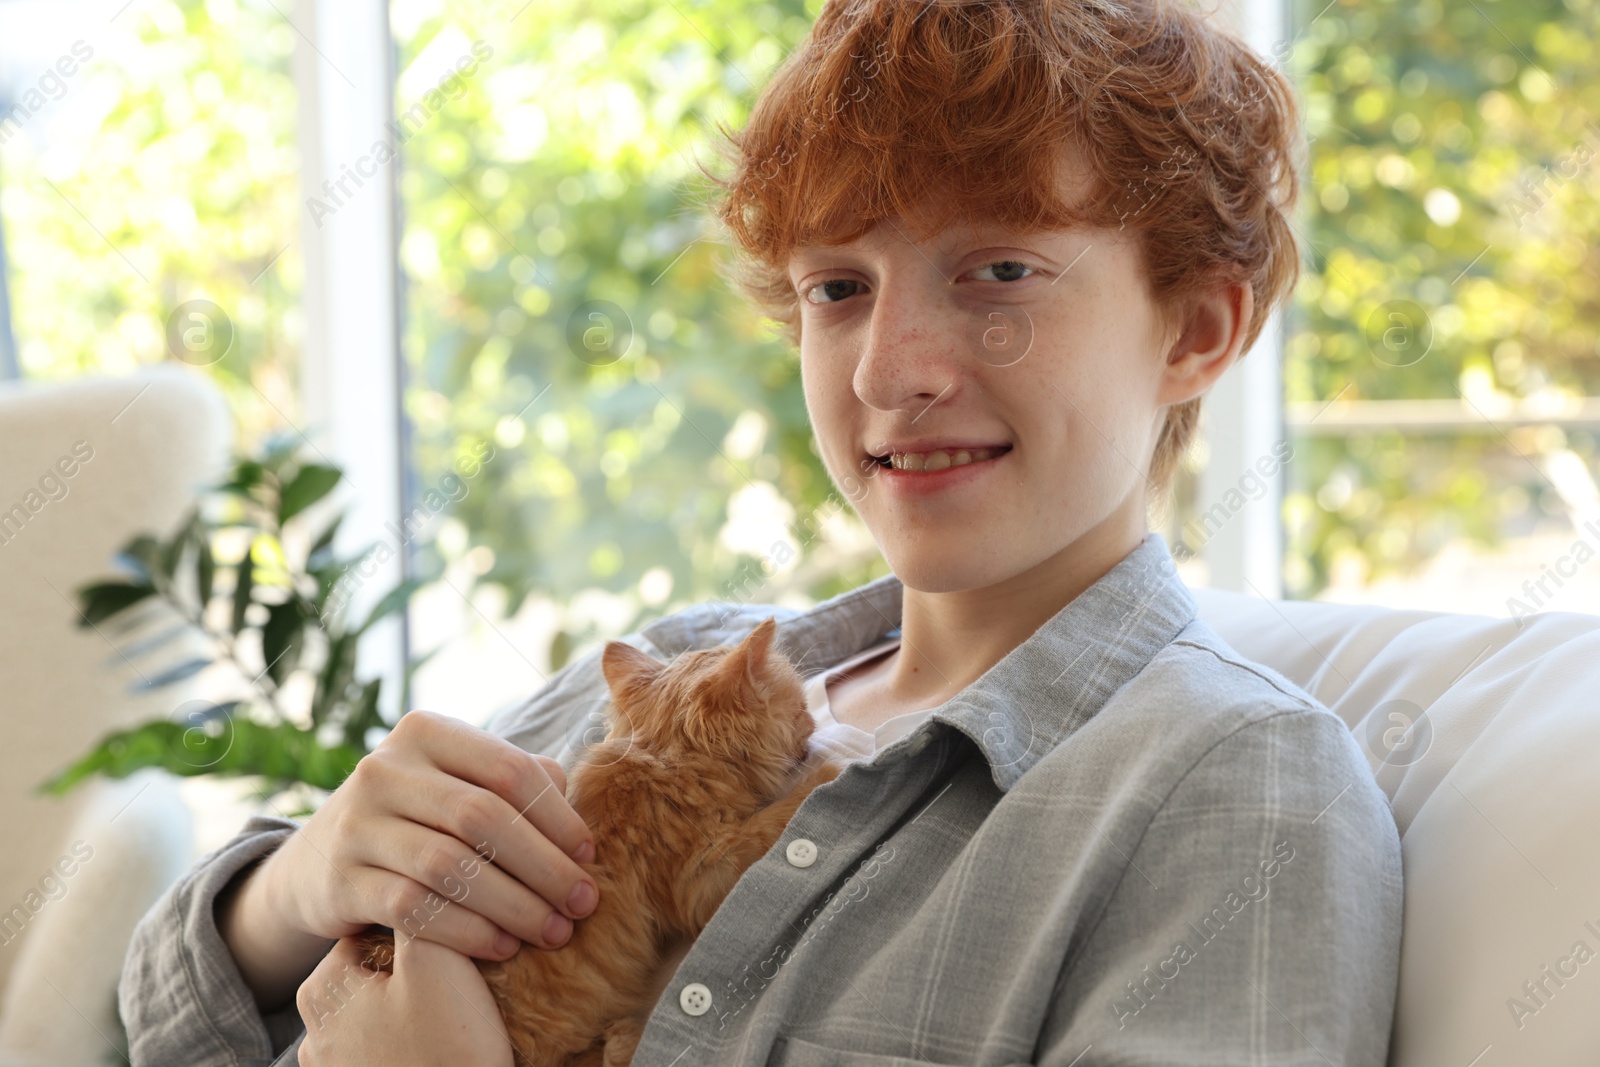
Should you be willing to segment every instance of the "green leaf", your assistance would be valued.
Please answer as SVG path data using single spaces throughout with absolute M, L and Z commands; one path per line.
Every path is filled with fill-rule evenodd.
M 281 685 L 296 666 L 303 643 L 302 628 L 306 618 L 297 597 L 270 607 L 268 618 L 262 629 L 262 650 L 267 672 L 274 682 Z
M 307 573 L 317 581 L 318 589 L 314 602 L 320 615 L 337 618 L 342 615 L 345 604 L 362 585 L 359 573 L 331 612 L 327 608 L 331 595 L 339 586 L 351 569 L 360 563 L 375 550 L 379 543 L 374 541 L 360 552 L 345 559 L 340 559 L 329 553 L 322 564 L 314 569 L 308 569 Z
M 161 574 L 166 580 L 165 584 L 169 586 L 176 575 L 189 539 L 189 533 L 195 520 L 191 518 L 191 523 L 170 540 L 159 547 L 159 565 Z
M 384 726 L 378 711 L 378 705 L 382 679 L 377 677 L 364 685 L 345 724 L 344 733 L 346 744 L 361 745 L 368 729 Z
M 212 717 L 192 716 L 189 722 L 156 721 L 105 736 L 89 754 L 35 789 L 41 794 L 60 796 L 94 774 L 118 779 L 148 767 L 157 767 L 184 777 L 212 774 L 227 776 L 261 775 L 274 780 L 303 782 L 320 789 L 336 789 L 367 750 L 347 743 L 327 747 L 318 743 L 313 733 L 287 723 L 268 726 L 226 711 Z
M 345 512 L 339 512 L 311 545 L 307 558 L 308 570 L 325 566 L 332 558 L 333 542 L 345 516 Z
M 341 471 L 334 467 L 317 464 L 307 464 L 301 468 L 291 481 L 282 488 L 279 503 L 279 521 L 281 525 L 328 494 L 342 477 Z
M 196 657 L 185 661 L 157 674 L 153 677 L 143 678 L 131 687 L 132 691 L 139 691 L 160 688 L 194 676 L 213 663 L 213 659 Z
M 232 492 L 248 496 L 261 482 L 264 473 L 262 465 L 254 460 L 245 458 L 238 461 L 231 472 L 228 480 L 215 487 L 221 491 Z
M 359 636 L 380 620 L 403 609 L 411 597 L 423 583 L 420 579 L 413 578 L 405 580 L 387 593 L 376 603 L 367 617 L 354 632 Z
M 211 547 L 208 528 L 196 525 L 191 534 L 196 548 L 196 579 L 201 617 L 210 601 L 214 583 L 216 564 Z
M 133 572 L 135 576 L 147 584 L 154 584 L 155 576 L 161 572 L 162 547 L 155 537 L 147 534 L 141 534 L 128 541 L 114 559 L 118 565 Z
M 231 627 L 236 636 L 243 630 L 246 622 L 246 612 L 252 601 L 254 580 L 253 541 L 236 567 L 237 581 L 232 597 Z
M 329 720 L 337 706 L 344 702 L 355 671 L 356 636 L 350 632 L 330 636 L 326 660 L 320 673 L 312 701 L 311 712 L 313 723 L 318 724 Z
M 104 581 L 81 586 L 78 591 L 80 617 L 77 627 L 86 628 L 98 624 L 155 594 L 155 588 L 150 584 L 121 581 Z
M 326 614 L 326 605 L 329 597 L 338 584 L 345 571 L 345 565 L 336 561 L 327 566 L 316 568 L 308 568 L 307 573 L 317 584 L 317 591 L 312 600 L 320 615 Z

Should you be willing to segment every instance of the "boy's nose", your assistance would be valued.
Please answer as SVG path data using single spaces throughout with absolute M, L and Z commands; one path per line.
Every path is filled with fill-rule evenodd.
M 906 412 L 913 421 L 936 403 L 951 399 L 960 389 L 963 370 L 961 330 L 953 330 L 947 315 L 916 298 L 879 293 L 853 378 L 854 390 L 863 403 L 877 410 Z

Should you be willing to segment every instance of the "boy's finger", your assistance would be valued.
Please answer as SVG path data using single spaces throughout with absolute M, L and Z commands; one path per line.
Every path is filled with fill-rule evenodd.
M 436 997 L 460 998 L 465 1006 L 463 1016 L 470 1024 L 491 1028 L 503 1040 L 510 1041 L 503 1018 L 487 988 L 484 979 L 472 959 L 445 946 L 419 938 L 399 940 L 395 964 L 396 989 L 409 999 L 427 1002 Z
M 478 786 L 500 798 L 506 806 L 506 824 L 529 822 L 566 856 L 576 856 L 584 843 L 593 840 L 588 828 L 565 800 L 566 777 L 558 762 L 529 754 L 507 740 L 457 720 L 430 715 L 413 719 L 416 713 L 401 718 L 400 723 L 416 722 L 409 732 L 416 750 L 446 774 Z M 480 841 L 467 841 L 475 848 Z
M 471 958 L 446 945 L 422 938 L 401 938 L 397 941 L 395 971 L 397 975 L 409 973 L 411 968 L 419 968 L 442 977 L 447 977 L 454 981 L 466 973 L 476 971 L 476 967 Z
M 296 996 L 297 1006 L 309 1029 L 321 1029 L 334 1016 L 373 983 L 387 980 L 389 976 L 363 967 L 365 950 L 355 938 L 341 938 L 301 985 Z

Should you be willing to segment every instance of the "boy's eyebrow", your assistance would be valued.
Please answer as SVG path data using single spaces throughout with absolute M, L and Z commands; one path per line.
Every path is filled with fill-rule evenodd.
M 1031 229 L 1025 230 L 996 222 L 989 222 L 944 231 L 937 239 L 933 250 L 940 255 L 953 255 L 962 245 L 1017 242 L 1043 239 L 1054 240 L 1071 236 L 1075 232 L 1072 227 L 1055 230 Z M 866 253 L 858 241 L 839 245 L 806 245 L 793 248 L 788 257 L 790 266 L 805 258 L 835 254 Z

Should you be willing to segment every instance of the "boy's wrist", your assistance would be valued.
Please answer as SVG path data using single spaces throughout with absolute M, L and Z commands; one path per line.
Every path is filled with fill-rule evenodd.
M 283 869 L 281 848 L 240 871 L 216 898 L 215 917 L 218 932 L 263 1014 L 290 1004 L 298 987 L 323 956 L 331 942 L 303 929 L 295 919 L 292 894 L 284 892 L 281 876 Z
M 258 862 L 248 881 L 240 890 L 246 910 L 244 916 L 252 921 L 252 928 L 263 934 L 262 941 L 271 938 L 304 939 L 310 936 L 300 923 L 293 892 L 287 892 L 283 873 L 285 869 L 285 852 L 293 846 L 291 838 Z

